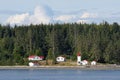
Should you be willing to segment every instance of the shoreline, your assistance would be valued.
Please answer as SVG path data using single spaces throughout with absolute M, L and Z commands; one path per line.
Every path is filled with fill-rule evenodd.
M 0 66 L 0 70 L 3 69 L 74 69 L 87 70 L 120 70 L 120 65 L 110 65 L 112 66 L 104 65 L 98 65 L 94 66 L 36 66 L 32 67 L 28 66 Z

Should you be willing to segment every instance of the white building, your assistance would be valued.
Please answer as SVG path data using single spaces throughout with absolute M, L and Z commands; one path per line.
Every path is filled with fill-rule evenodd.
M 38 63 L 30 62 L 29 61 L 29 65 L 30 67 L 39 66 L 39 64 Z
M 29 62 L 30 60 L 34 61 L 39 60 L 43 60 L 44 58 L 44 56 L 40 56 L 32 55 L 33 56 L 29 56 L 28 58 Z
M 96 65 L 98 63 L 96 61 L 92 61 L 91 64 L 92 65 Z
M 83 60 L 81 63 L 83 66 L 88 65 L 88 61 L 87 60 Z
M 65 61 L 65 57 L 60 56 L 56 58 L 56 61 L 59 62 L 64 62 Z
M 82 62 L 81 57 L 80 51 L 77 55 L 77 65 L 84 65 L 82 66 L 88 65 L 88 61 L 87 60 L 83 60 Z

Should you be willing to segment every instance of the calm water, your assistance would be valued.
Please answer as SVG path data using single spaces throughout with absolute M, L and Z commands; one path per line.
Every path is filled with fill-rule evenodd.
M 5 68 L 4 70 L 0 70 L 0 80 L 120 80 L 120 70 L 87 70 L 71 69 L 11 69 L 13 70 L 8 69 L 6 70 Z

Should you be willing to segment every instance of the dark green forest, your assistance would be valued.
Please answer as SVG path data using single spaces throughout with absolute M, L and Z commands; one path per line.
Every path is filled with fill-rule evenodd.
M 71 24 L 56 24 L 42 25 L 44 24 L 36 25 L 32 25 L 32 24 L 28 26 L 26 25 L 19 26 L 15 25 L 16 26 L 12 27 L 9 25 L 0 25 L 0 65 L 24 65 L 28 63 L 27 59 L 29 55 L 41 55 L 45 56 L 45 59 L 48 55 L 49 51 L 54 52 L 54 56 L 62 55 L 66 56 L 67 59 L 76 60 L 76 56 L 78 52 L 81 52 L 82 58 L 83 59 L 91 60 L 95 60 L 98 62 L 103 63 L 120 64 L 120 25 L 116 23 L 110 24 L 106 22 L 102 22 L 104 23 L 97 24 L 93 23 L 89 24 L 79 24 L 75 23 Z

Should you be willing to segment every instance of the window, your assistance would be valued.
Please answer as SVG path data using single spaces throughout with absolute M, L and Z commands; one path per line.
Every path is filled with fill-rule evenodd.
M 59 57 L 56 59 L 60 60 Z

